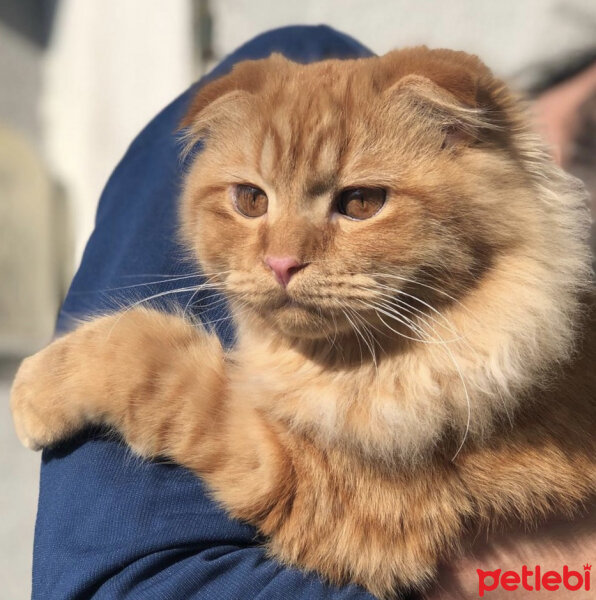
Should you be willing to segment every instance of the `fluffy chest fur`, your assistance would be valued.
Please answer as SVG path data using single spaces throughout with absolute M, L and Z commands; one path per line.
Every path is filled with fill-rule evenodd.
M 368 364 L 361 366 L 340 364 L 329 368 L 288 348 L 272 347 L 267 342 L 260 344 L 253 341 L 244 350 L 240 348 L 234 355 L 234 368 L 230 370 L 230 382 L 233 396 L 245 397 L 247 402 L 286 424 L 289 428 L 313 436 L 323 446 L 341 444 L 379 458 L 396 454 L 412 458 L 419 452 L 428 450 L 444 432 L 447 421 L 445 411 L 449 404 L 448 381 L 452 374 L 433 371 L 423 357 L 412 355 L 385 360 L 379 356 L 376 365 Z

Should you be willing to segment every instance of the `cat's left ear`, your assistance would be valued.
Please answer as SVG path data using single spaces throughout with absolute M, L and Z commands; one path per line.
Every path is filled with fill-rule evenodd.
M 471 145 L 481 141 L 500 140 L 509 120 L 508 109 L 510 103 L 504 86 L 477 57 L 465 53 L 448 50 L 431 50 L 425 47 L 420 47 L 393 52 L 383 57 L 380 75 L 388 103 L 406 108 L 410 114 L 418 115 L 428 124 L 434 124 L 444 133 L 443 146 Z

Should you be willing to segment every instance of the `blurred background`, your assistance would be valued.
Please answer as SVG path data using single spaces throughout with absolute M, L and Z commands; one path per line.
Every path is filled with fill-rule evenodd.
M 77 0 L 0 0 L 0 516 L 0 597 L 18 600 L 30 597 L 31 558 L 38 480 L 39 456 L 21 449 L 12 430 L 8 405 L 10 382 L 20 358 L 41 348 L 50 339 L 57 312 L 93 226 L 94 213 L 102 187 L 132 139 L 156 113 L 229 52 L 261 31 L 289 24 L 328 24 L 353 36 L 379 54 L 397 47 L 417 44 L 466 50 L 479 55 L 494 71 L 533 99 L 537 127 L 548 137 L 556 159 L 596 191 L 596 0 L 301 0 Z

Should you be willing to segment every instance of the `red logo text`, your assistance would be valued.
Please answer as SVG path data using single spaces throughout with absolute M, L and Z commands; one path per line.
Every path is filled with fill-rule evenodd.
M 552 570 L 543 572 L 540 566 L 535 566 L 532 571 L 524 564 L 520 573 L 513 571 L 504 571 L 497 569 L 493 571 L 484 571 L 477 568 L 478 580 L 478 592 L 480 597 L 484 597 L 485 593 L 499 589 L 507 591 L 515 591 L 520 588 L 530 591 L 556 591 L 562 588 L 571 591 L 585 590 L 589 591 L 591 587 L 590 573 L 591 565 L 587 564 L 583 566 L 583 571 L 570 570 L 567 565 L 563 566 L 562 572 Z

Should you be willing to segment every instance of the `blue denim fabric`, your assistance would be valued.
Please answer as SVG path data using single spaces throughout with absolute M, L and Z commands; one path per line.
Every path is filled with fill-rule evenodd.
M 277 598 L 313 600 L 325 598 L 371 600 L 371 596 L 353 585 L 340 589 L 323 584 L 317 576 L 281 566 L 267 557 L 252 527 L 230 519 L 208 496 L 200 480 L 188 471 L 175 465 L 141 461 L 131 456 L 123 444 L 95 430 L 43 453 L 39 505 L 34 546 L 33 599 L 40 600 L 97 598 L 172 599 L 254 599 Z M 156 293 L 199 282 L 199 278 L 146 286 L 136 284 L 160 279 L 159 274 L 180 275 L 192 274 L 194 267 L 186 261 L 176 241 L 176 203 L 183 169 L 174 132 L 198 83 L 164 109 L 136 138 L 111 177 L 100 200 L 95 227 L 59 317 L 58 331 L 68 330 L 70 319 L 96 313 Z M 296 61 L 307 62 L 331 57 L 350 58 L 372 55 L 368 50 L 352 39 L 325 26 L 283 28 L 258 36 L 223 61 L 203 82 L 226 73 L 236 61 L 266 57 L 277 51 Z M 215 321 L 218 333 L 226 344 L 231 344 L 234 335 L 225 319 L 225 310 L 210 306 L 207 292 L 194 298 L 193 309 L 207 321 Z M 158 305 L 168 309 L 168 298 L 185 307 L 192 294 L 182 293 L 155 299 Z

